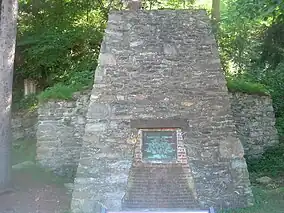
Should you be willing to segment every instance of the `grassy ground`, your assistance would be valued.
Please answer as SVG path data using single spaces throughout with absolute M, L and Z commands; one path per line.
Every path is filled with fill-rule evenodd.
M 253 189 L 252 187 L 255 200 L 255 205 L 252 207 L 244 209 L 238 209 L 224 212 L 229 213 L 284 213 L 284 144 L 282 139 L 280 145 L 272 149 L 266 151 L 266 152 L 261 159 L 248 161 L 248 167 L 250 174 L 250 179 L 252 183 Z M 256 179 L 263 176 L 267 176 L 273 179 L 271 183 L 265 186 L 257 184 Z
M 280 187 L 275 189 L 270 189 L 263 187 L 258 186 L 254 186 L 253 188 L 253 192 L 255 200 L 255 203 L 253 207 L 251 207 L 243 209 L 238 209 L 227 211 L 222 212 L 224 213 L 283 213 L 284 211 L 284 187 Z
M 35 182 L 39 183 L 51 184 L 57 184 L 62 185 L 63 183 L 70 182 L 67 178 L 55 176 L 52 172 L 45 170 L 35 164 L 33 165 L 25 167 L 27 168 L 19 169 L 13 169 L 12 175 L 15 176 L 28 176 L 33 179 L 30 180 Z M 32 140 L 27 140 L 23 141 L 16 141 L 13 143 L 12 150 L 12 165 L 18 164 L 25 161 L 30 161 L 35 163 L 36 149 L 36 141 Z
M 12 151 L 12 165 L 20 163 L 24 161 L 35 161 L 36 145 L 36 141 L 34 140 L 30 140 L 26 139 L 28 140 L 20 140 L 13 142 Z

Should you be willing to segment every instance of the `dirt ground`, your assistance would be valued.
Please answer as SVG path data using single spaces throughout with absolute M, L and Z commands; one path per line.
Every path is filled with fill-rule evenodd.
M 50 173 L 40 170 L 37 168 L 31 168 L 27 169 L 22 169 L 13 172 L 14 191 L 13 192 L 0 195 L 0 213 L 68 213 L 71 197 L 71 192 L 64 187 L 64 183 L 68 183 L 68 180 L 56 177 Z M 229 213 L 283 213 L 284 205 L 284 177 L 278 179 L 278 181 L 274 180 L 277 186 L 276 188 L 254 187 L 254 194 L 256 201 L 255 205 L 253 207 L 246 209 L 233 210 Z
M 0 213 L 63 213 L 68 211 L 69 206 L 70 202 L 71 194 L 64 186 L 64 185 L 52 180 L 49 175 L 38 172 L 36 173 L 32 171 L 26 170 L 28 171 L 21 171 L 13 172 L 13 183 L 12 192 L 0 195 Z
M 64 187 L 64 183 L 70 183 L 72 180 L 57 177 L 50 172 L 45 171 L 33 165 L 30 167 L 13 170 L 13 192 L 0 195 L 0 213 L 66 213 L 70 212 L 69 210 L 71 198 L 71 193 L 68 189 Z M 283 175 L 279 175 L 278 178 L 274 178 L 270 186 L 259 186 L 253 187 L 254 195 L 256 202 L 252 208 L 233 210 L 229 213 L 284 213 L 284 172 Z M 30 161 L 35 162 L 35 141 L 23 141 L 13 148 L 13 165 L 16 165 L 22 162 Z M 252 180 L 265 175 L 265 174 L 250 174 Z

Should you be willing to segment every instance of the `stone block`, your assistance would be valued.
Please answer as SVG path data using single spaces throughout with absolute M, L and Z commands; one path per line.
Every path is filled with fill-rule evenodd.
M 94 103 L 96 102 L 91 102 L 89 108 L 87 115 L 87 118 L 98 119 L 106 119 L 111 116 L 111 109 L 110 105 L 106 104 Z
M 243 147 L 239 139 L 235 137 L 229 136 L 228 136 L 225 141 L 220 141 L 219 148 L 220 157 L 223 158 L 231 159 L 232 158 L 242 158 L 244 155 Z
M 107 128 L 107 123 L 101 123 L 98 122 L 94 123 L 87 123 L 85 127 L 85 131 L 86 133 L 99 132 L 105 131 Z
M 100 65 L 102 66 L 111 65 L 115 66 L 116 64 L 116 59 L 114 55 L 110 53 L 104 53 L 100 54 L 100 55 L 98 60 Z

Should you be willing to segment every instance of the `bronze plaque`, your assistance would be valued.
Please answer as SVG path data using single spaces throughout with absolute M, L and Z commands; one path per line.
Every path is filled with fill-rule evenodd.
M 177 160 L 177 135 L 176 131 L 142 131 L 142 159 L 143 161 L 154 162 L 172 162 Z

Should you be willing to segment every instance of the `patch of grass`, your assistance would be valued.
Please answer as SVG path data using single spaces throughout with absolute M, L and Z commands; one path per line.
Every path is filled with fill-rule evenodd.
M 37 107 L 38 100 L 36 94 L 31 94 L 29 95 L 24 97 L 20 96 L 14 95 L 13 96 L 12 110 L 15 111 L 21 111 L 23 110 L 34 111 Z
M 53 174 L 53 172 L 42 168 L 35 164 L 30 166 L 19 169 L 13 169 L 13 173 L 14 177 L 18 177 L 25 178 L 32 182 L 51 184 L 57 184 L 61 185 L 64 183 L 73 181 L 69 179 L 71 178 L 64 177 L 60 177 Z M 36 152 L 36 141 L 34 140 L 20 140 L 14 142 L 12 148 L 12 165 L 18 164 L 25 161 L 29 161 L 36 162 L 35 160 Z
M 248 81 L 244 79 L 239 78 L 235 78 L 227 77 L 227 86 L 229 91 L 232 92 L 240 92 L 250 94 L 255 94 L 260 95 L 269 96 L 270 94 L 269 90 L 264 85 L 257 83 L 253 83 Z
M 269 190 L 263 188 L 257 187 L 252 187 L 253 191 L 255 202 L 254 206 L 247 208 L 222 211 L 222 213 L 273 213 L 283 213 L 284 205 L 284 193 L 282 188 L 279 189 Z
M 94 73 L 91 68 L 88 70 L 75 72 L 71 73 L 69 77 L 66 81 L 58 83 L 48 88 L 42 92 L 38 95 L 38 99 L 40 103 L 45 102 L 52 99 L 55 100 L 72 100 L 74 92 L 82 91 L 88 89 L 93 86 Z
M 43 184 L 54 184 L 60 186 L 67 182 L 70 182 L 71 180 L 65 177 L 56 176 L 53 172 L 47 170 L 39 167 L 39 166 L 36 165 L 21 169 L 13 170 L 13 176 L 18 177 L 24 178 L 28 180 L 29 182 Z
M 284 157 L 284 145 L 283 141 L 280 141 L 279 145 L 269 149 L 264 153 L 261 159 L 255 159 L 247 160 L 248 169 L 250 174 L 250 179 L 253 185 L 252 189 L 253 191 L 255 202 L 254 206 L 248 208 L 238 209 L 223 211 L 222 213 L 277 213 L 283 213 L 284 205 Z M 257 185 L 255 179 L 263 176 L 268 176 L 273 178 L 273 182 L 265 187 Z
M 52 87 L 48 88 L 44 91 L 39 94 L 38 97 L 39 102 L 42 103 L 47 101 L 51 99 L 56 100 L 72 100 L 73 94 L 73 93 L 77 91 L 82 87 L 78 86 L 68 86 L 61 84 L 57 84 Z

